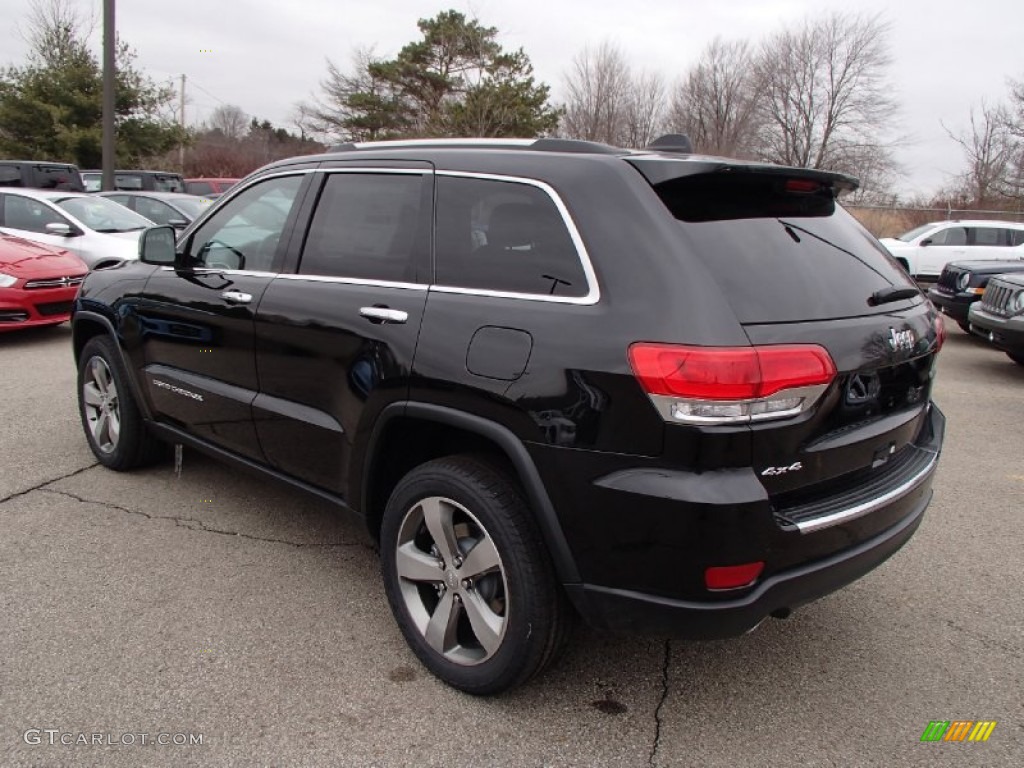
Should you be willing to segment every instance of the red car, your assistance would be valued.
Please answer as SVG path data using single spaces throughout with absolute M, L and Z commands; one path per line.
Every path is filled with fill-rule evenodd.
M 0 234 L 0 332 L 35 326 L 58 324 L 69 320 L 73 300 L 89 269 L 84 262 L 73 254 L 16 237 Z

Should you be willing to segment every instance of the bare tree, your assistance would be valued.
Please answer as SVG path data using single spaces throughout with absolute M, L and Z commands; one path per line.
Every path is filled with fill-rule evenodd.
M 756 137 L 758 125 L 758 93 L 756 75 L 750 44 L 744 41 L 726 42 L 717 37 L 705 48 L 698 61 L 685 76 L 674 92 L 667 123 L 671 131 L 688 135 L 697 150 L 703 153 L 741 157 L 756 155 Z
M 657 73 L 644 72 L 633 77 L 629 91 L 622 106 L 621 122 L 618 143 L 627 147 L 645 147 L 663 133 L 666 93 L 665 80 Z
M 622 117 L 632 84 L 632 73 L 620 49 L 606 41 L 594 49 L 587 47 L 574 57 L 570 70 L 564 77 L 566 96 L 562 126 L 562 131 L 567 137 L 613 144 L 617 144 L 622 134 Z
M 24 21 L 25 27 L 19 30 L 20 37 L 29 45 L 30 55 L 46 66 L 58 66 L 68 54 L 82 45 L 96 27 L 96 18 L 93 13 L 85 14 L 75 4 L 72 0 L 31 0 L 29 11 Z
M 889 25 L 876 15 L 832 13 L 816 19 L 807 19 L 798 29 L 781 31 L 764 40 L 755 60 L 760 99 L 765 109 L 760 144 L 765 159 L 789 165 L 853 172 L 864 178 L 866 169 L 876 174 L 892 167 L 891 151 L 895 142 L 885 136 L 897 107 L 886 74 L 890 59 L 887 43 Z
M 962 194 L 967 199 L 980 206 L 989 205 L 1006 191 L 1008 181 L 1014 176 L 1016 161 L 1020 151 L 1011 131 L 1010 111 L 1003 105 L 991 106 L 982 102 L 978 113 L 972 108 L 970 114 L 970 129 L 957 135 L 943 124 L 943 128 L 951 138 L 959 144 L 966 160 L 967 168 L 959 180 Z
M 249 130 L 250 118 L 242 109 L 234 105 L 221 105 L 214 110 L 206 122 L 206 126 L 212 131 L 217 131 L 226 138 L 236 140 L 243 138 Z

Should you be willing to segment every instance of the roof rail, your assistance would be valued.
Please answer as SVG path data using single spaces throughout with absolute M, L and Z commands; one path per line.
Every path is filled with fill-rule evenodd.
M 528 139 L 518 138 L 428 138 L 424 139 L 392 140 L 352 143 L 348 142 L 330 146 L 327 152 L 343 152 L 364 150 L 403 148 L 434 149 L 478 149 L 483 148 L 504 149 L 519 149 L 539 151 L 601 154 L 625 154 L 626 150 L 595 142 L 571 139 L 553 138 Z
M 667 134 L 660 137 L 649 144 L 646 149 L 664 152 L 669 152 L 683 154 L 692 154 L 694 150 L 692 142 L 688 136 L 684 134 Z

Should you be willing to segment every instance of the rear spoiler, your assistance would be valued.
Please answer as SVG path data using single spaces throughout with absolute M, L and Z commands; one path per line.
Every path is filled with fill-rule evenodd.
M 836 196 L 841 192 L 852 192 L 860 186 L 859 180 L 854 177 L 835 172 L 762 163 L 748 163 L 711 157 L 690 156 L 683 157 L 660 154 L 634 154 L 624 159 L 634 166 L 652 186 L 683 177 L 707 174 L 753 174 L 814 181 L 832 188 Z

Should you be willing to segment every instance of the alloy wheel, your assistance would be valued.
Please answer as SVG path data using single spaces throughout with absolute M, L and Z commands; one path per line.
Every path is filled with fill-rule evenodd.
M 120 436 L 121 418 L 119 399 L 117 388 L 109 366 L 101 357 L 94 356 L 88 362 L 82 384 L 83 402 L 88 427 L 93 440 L 98 449 L 104 453 L 111 453 L 116 450 Z

